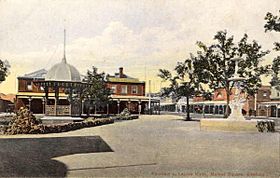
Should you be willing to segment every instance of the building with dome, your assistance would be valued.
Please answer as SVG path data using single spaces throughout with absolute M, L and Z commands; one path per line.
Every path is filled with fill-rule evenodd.
M 47 71 L 44 69 L 28 74 L 18 78 L 18 92 L 16 96 L 16 109 L 26 105 L 33 113 L 42 113 L 48 116 L 81 116 L 82 112 L 82 108 L 81 93 L 83 88 L 88 85 L 81 81 L 81 77 L 79 71 L 73 66 L 67 63 L 66 59 L 65 48 L 65 29 L 64 32 L 64 55 L 60 63 L 58 63 L 53 66 Z
M 80 114 L 118 114 L 126 108 L 133 114 L 142 114 L 146 113 L 155 114 L 159 114 L 160 100 L 146 96 L 145 87 L 145 82 L 139 80 L 139 79 L 131 77 L 125 74 L 122 67 L 119 68 L 119 73 L 115 73 L 114 75 L 107 75 L 106 82 L 106 87 L 110 89 L 112 93 L 110 97 L 111 101 L 104 107 L 93 107 L 91 111 L 86 111 L 86 106 L 80 105 L 85 102 L 75 100 L 73 103 L 73 95 L 78 96 L 79 99 L 79 93 L 86 84 L 81 82 L 81 77 L 77 69 L 71 65 L 63 58 L 61 62 L 55 65 L 48 71 L 43 69 L 18 77 L 18 91 L 16 97 L 16 110 L 23 106 L 29 107 L 31 111 L 36 114 L 43 114 L 51 116 L 80 116 Z M 149 105 L 151 106 L 152 112 L 149 111 Z M 56 113 L 54 112 L 56 107 Z
M 82 82 L 81 79 L 80 74 L 77 69 L 73 66 L 67 63 L 65 55 L 60 63 L 56 64 L 47 72 L 44 80 L 40 81 L 34 81 L 33 83 L 37 86 L 43 87 L 45 96 L 44 95 L 45 109 L 44 107 L 45 112 L 44 114 L 48 116 L 74 116 L 79 117 L 82 113 L 82 102 L 81 95 L 83 90 L 88 84 Z M 48 95 L 54 93 L 54 96 L 50 96 Z M 66 99 L 64 98 L 66 94 Z
M 154 109 L 159 107 L 159 101 L 145 96 L 145 83 L 136 78 L 130 77 L 123 73 L 123 67 L 119 68 L 119 72 L 114 75 L 108 75 L 107 77 L 106 86 L 111 89 L 112 93 L 111 97 L 111 102 L 105 107 L 100 107 L 94 106 L 94 109 L 85 111 L 86 108 L 81 98 L 82 89 L 90 85 L 82 82 L 80 73 L 75 67 L 67 63 L 65 52 L 65 32 L 64 35 L 64 55 L 61 61 L 51 67 L 48 71 L 43 69 L 18 77 L 18 91 L 16 97 L 16 110 L 23 106 L 28 107 L 34 114 L 44 114 L 48 116 L 71 116 L 80 117 L 83 113 L 83 112 L 92 114 L 91 111 L 95 114 L 118 114 L 126 108 L 132 113 L 137 114 L 146 112 L 150 106 L 155 113 L 159 113 L 159 109 Z
M 16 96 L 16 107 L 17 109 L 23 106 L 27 106 L 34 113 L 41 113 L 50 116 L 80 116 L 82 113 L 82 103 L 79 96 L 82 90 L 87 84 L 81 82 L 80 74 L 77 69 L 73 66 L 67 63 L 65 56 L 64 56 L 61 62 L 54 65 L 48 72 L 44 69 L 28 74 L 18 78 L 18 92 Z

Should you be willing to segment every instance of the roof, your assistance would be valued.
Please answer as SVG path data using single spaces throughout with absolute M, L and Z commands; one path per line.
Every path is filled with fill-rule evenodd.
M 57 64 L 56 64 L 50 69 L 46 75 L 45 80 L 54 81 L 65 81 L 80 82 L 81 80 L 80 74 L 78 70 L 73 66 L 67 63 L 65 58 L 63 58 L 61 62 Z
M 32 98 L 41 98 L 45 97 L 45 93 L 41 93 L 29 92 L 20 92 L 17 94 L 17 98 L 28 98 L 32 96 Z M 63 98 L 67 98 L 67 95 L 64 93 L 59 93 L 60 97 Z M 49 98 L 51 98 L 55 96 L 55 94 L 53 93 L 49 93 Z
M 15 97 L 15 95 L 13 94 L 8 94 L 6 95 L 2 93 L 0 93 L 0 99 L 12 102 L 13 103 L 14 103 Z
M 111 82 L 115 82 L 130 83 L 145 83 L 145 82 L 138 80 L 140 79 L 134 78 L 122 78 L 110 76 L 108 76 L 107 79 L 107 81 Z
M 47 73 L 47 70 L 43 69 L 42 69 L 35 71 L 31 73 L 25 74 L 23 75 L 25 76 L 21 76 L 17 78 L 27 78 L 34 79 L 32 78 L 44 79 Z
M 124 75 L 123 68 L 124 67 L 120 67 L 119 70 L 119 72 L 114 74 L 115 75 L 107 75 L 106 78 L 108 82 L 124 83 L 146 83 L 142 81 L 141 82 L 138 78 L 134 78 L 129 76 L 125 74 Z
M 190 104 L 197 104 L 212 105 L 223 105 L 228 103 L 226 101 L 222 101 L 212 100 L 210 101 L 206 101 L 194 102 L 190 102 Z
M 274 106 L 279 105 L 280 105 L 280 101 L 271 101 L 267 102 L 262 102 L 257 105 L 260 105 L 265 106 L 265 105 L 269 106 L 276 105 Z
M 152 100 L 150 101 L 155 101 L 159 102 L 159 99 L 151 98 L 144 96 L 137 96 L 121 95 L 111 95 L 111 97 L 113 100 L 128 101 L 128 100 L 133 101 L 137 101 L 141 100 L 142 101 L 147 101 Z

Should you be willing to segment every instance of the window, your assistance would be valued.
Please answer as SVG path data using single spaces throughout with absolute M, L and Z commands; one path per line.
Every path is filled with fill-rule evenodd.
M 27 81 L 27 90 L 31 91 L 32 89 L 32 82 L 31 81 Z
M 132 94 L 138 94 L 138 87 L 136 86 L 132 86 Z
M 277 97 L 279 97 L 280 95 L 279 91 L 278 93 L 277 91 Z
M 222 99 L 222 97 L 223 97 L 221 93 L 219 92 L 217 95 L 217 99 Z
M 263 93 L 264 98 L 265 97 L 267 96 L 267 92 L 265 90 Z
M 116 85 L 112 85 L 111 88 L 112 93 L 115 94 L 116 93 L 116 89 L 117 89 Z
M 126 85 L 122 85 L 121 88 L 121 93 L 123 94 L 127 94 L 127 86 Z

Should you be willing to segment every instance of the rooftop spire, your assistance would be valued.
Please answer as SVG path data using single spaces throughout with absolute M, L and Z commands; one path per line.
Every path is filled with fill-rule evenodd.
M 66 31 L 64 28 L 64 55 L 62 61 L 66 63 Z

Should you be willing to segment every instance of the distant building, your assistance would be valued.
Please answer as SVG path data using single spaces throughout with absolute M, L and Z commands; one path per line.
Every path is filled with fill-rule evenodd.
M 161 103 L 160 106 L 161 109 L 159 110 L 166 112 L 178 112 L 177 106 L 177 102 L 176 99 L 171 96 L 169 97 L 165 97 L 161 98 L 160 103 Z
M 275 98 L 271 98 L 272 91 L 270 86 L 261 86 L 255 96 L 249 96 L 245 102 L 243 109 L 243 114 L 247 115 L 268 116 L 275 116 L 276 110 L 276 106 L 274 105 L 280 106 L 280 100 Z M 220 88 L 215 90 L 212 95 L 212 100 L 205 100 L 202 96 L 198 96 L 194 97 L 189 101 L 190 107 L 190 113 L 219 114 L 224 114 L 226 110 L 227 97 L 225 89 Z M 162 111 L 177 112 L 186 112 L 186 99 L 187 98 L 183 97 L 177 101 L 171 98 L 166 98 L 161 101 L 161 107 Z M 233 99 L 234 95 L 232 94 L 230 97 L 230 101 Z M 234 93 L 236 89 L 232 88 L 232 93 Z M 244 98 L 245 96 L 244 92 L 243 94 Z
M 264 116 L 279 117 L 280 115 L 280 109 L 279 111 L 280 105 L 280 91 L 275 88 L 277 87 L 271 87 L 269 92 L 265 92 L 264 91 L 263 96 L 265 96 L 269 95 L 270 99 L 268 100 L 263 100 L 263 102 L 259 103 L 258 106 L 258 113 L 256 113 L 260 116 Z
M 2 93 L 0 93 L 0 112 L 13 112 L 14 110 L 15 95 L 14 94 L 10 94 L 6 95 Z
M 132 113 L 136 114 L 137 113 L 145 113 L 149 112 L 149 104 L 150 106 L 150 111 L 154 114 L 159 113 L 159 107 L 160 103 L 159 99 L 157 99 L 145 96 L 145 82 L 139 80 L 139 79 L 131 77 L 125 74 L 124 71 L 123 67 L 120 67 L 118 72 L 113 75 L 109 75 L 108 74 L 106 84 L 107 82 L 107 87 L 110 88 L 112 93 L 111 98 L 112 102 L 109 107 L 109 113 L 117 114 L 124 110 L 126 107 Z
M 191 103 L 193 112 L 199 112 L 199 113 L 203 112 L 203 108 L 206 114 L 224 114 L 226 109 L 227 99 L 226 90 L 221 88 L 214 91 L 212 100 L 210 101 L 201 101 L 201 98 L 199 99 L 200 101 L 197 101 L 197 99 L 194 99 L 194 102 Z M 270 86 L 263 86 L 259 88 L 257 93 L 253 96 L 249 96 L 245 102 L 244 106 L 243 107 L 243 114 L 248 115 L 264 115 L 262 108 L 259 107 L 261 103 L 265 102 L 270 101 Z M 230 101 L 233 99 L 234 95 L 232 94 L 230 96 Z M 235 92 L 235 88 L 233 88 L 231 92 L 231 94 Z M 245 95 L 243 92 L 243 97 L 245 97 Z

